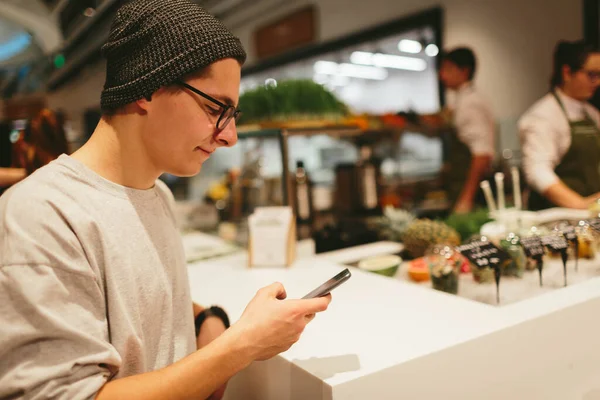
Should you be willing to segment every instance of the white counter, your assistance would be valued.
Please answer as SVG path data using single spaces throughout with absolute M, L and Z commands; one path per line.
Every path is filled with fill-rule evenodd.
M 396 280 L 352 269 L 353 278 L 333 292 L 333 300 L 328 311 L 319 315 L 307 328 L 300 341 L 287 352 L 270 361 L 254 364 L 231 381 L 227 393 L 227 399 L 285 400 L 290 399 L 520 399 L 600 399 L 600 278 L 564 288 L 532 299 L 501 307 L 490 306 Z M 248 269 L 244 252 L 219 259 L 190 264 L 189 271 L 193 300 L 204 305 L 219 304 L 227 309 L 233 322 L 239 318 L 247 303 L 258 289 L 275 281 L 283 282 L 290 298 L 299 298 L 345 267 L 334 262 L 347 262 L 375 252 L 393 252 L 395 244 L 381 243 L 337 253 L 300 259 L 290 268 Z

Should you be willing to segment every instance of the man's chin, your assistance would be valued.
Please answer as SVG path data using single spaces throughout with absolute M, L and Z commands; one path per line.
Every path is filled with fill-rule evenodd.
M 202 167 L 201 165 L 197 165 L 191 168 L 183 168 L 173 169 L 172 171 L 168 171 L 166 172 L 170 174 L 181 178 L 187 178 L 195 176 L 200 173 Z

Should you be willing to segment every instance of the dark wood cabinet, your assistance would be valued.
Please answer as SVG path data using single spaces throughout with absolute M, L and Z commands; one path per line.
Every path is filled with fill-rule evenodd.
M 255 33 L 255 47 L 257 58 L 262 59 L 281 54 L 290 50 L 316 42 L 316 11 L 315 6 L 310 5 L 265 26 L 259 28 Z

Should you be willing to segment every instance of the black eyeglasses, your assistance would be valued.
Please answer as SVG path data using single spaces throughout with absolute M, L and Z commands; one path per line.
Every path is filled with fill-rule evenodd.
M 232 105 L 225 104 L 214 98 L 208 95 L 188 84 L 182 81 L 179 81 L 178 84 L 186 88 L 204 98 L 214 103 L 219 106 L 222 110 L 216 125 L 218 131 L 224 130 L 231 120 L 233 119 L 237 121 L 243 112 Z
M 594 81 L 600 79 L 600 71 L 596 70 L 588 70 L 582 69 L 581 71 L 586 74 L 589 78 L 590 80 Z

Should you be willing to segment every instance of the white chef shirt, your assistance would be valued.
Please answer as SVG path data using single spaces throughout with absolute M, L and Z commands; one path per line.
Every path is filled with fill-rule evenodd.
M 564 106 L 569 119 L 565 115 L 559 104 L 551 92 L 536 102 L 519 120 L 519 131 L 523 157 L 522 161 L 525 178 L 529 185 L 535 190 L 542 193 L 561 179 L 553 172 L 568 150 L 571 144 L 571 132 L 569 121 L 577 121 L 585 119 L 586 112 L 596 124 L 600 125 L 600 113 L 589 103 L 576 100 L 563 93 L 560 89 L 555 89 Z
M 467 82 L 455 94 L 454 104 L 449 107 L 454 110 L 454 124 L 456 128 L 459 139 L 468 146 L 473 156 L 494 155 L 495 120 L 488 100 L 476 90 L 471 82 Z

